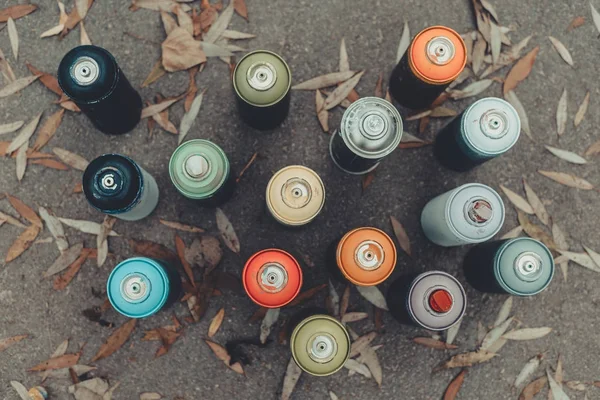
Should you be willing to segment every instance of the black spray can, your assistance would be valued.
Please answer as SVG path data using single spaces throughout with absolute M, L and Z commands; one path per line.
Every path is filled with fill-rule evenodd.
M 141 97 L 131 85 L 119 67 L 114 58 L 107 50 L 96 46 L 87 45 L 74 48 L 63 57 L 58 70 L 58 81 L 61 88 L 64 92 L 82 111 L 91 121 L 97 129 L 108 134 L 121 134 L 131 131 L 140 120 L 142 105 Z

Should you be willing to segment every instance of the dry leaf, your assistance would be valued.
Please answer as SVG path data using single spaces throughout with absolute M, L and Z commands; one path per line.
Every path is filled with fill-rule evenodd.
M 285 375 L 283 380 L 283 384 L 281 396 L 280 400 L 289 400 L 296 385 L 302 373 L 302 370 L 295 362 L 293 357 L 291 357 L 287 367 Z
M 78 155 L 62 148 L 54 147 L 52 150 L 54 154 L 56 154 L 59 158 L 61 160 L 66 164 L 73 168 L 81 171 L 85 171 L 89 163 L 89 161 Z
M 193 36 L 194 32 L 192 19 L 189 14 L 188 14 L 180 7 L 178 7 L 176 11 L 177 19 L 179 26 L 184 29 L 191 35 Z M 169 32 L 167 32 L 168 36 Z
M 27 153 L 29 142 L 28 140 L 17 150 L 16 155 L 16 175 L 19 182 L 21 181 L 24 176 L 26 170 L 27 164 Z
M 588 253 L 577 253 L 566 251 L 561 250 L 557 250 L 561 255 L 565 257 L 569 260 L 574 262 L 579 265 L 596 272 L 600 272 L 600 267 L 596 265 L 594 261 Z
M 357 360 L 363 363 L 368 367 L 371 374 L 374 379 L 381 388 L 383 376 L 383 371 L 378 357 L 375 351 L 375 347 L 366 346 L 361 352 L 361 354 Z
M 513 384 L 514 387 L 519 387 L 524 383 L 530 380 L 533 375 L 536 371 L 540 364 L 543 358 L 543 354 L 539 354 L 532 358 L 526 363 L 517 376 Z
M 49 117 L 45 122 L 40 129 L 39 133 L 32 148 L 36 151 L 40 150 L 53 136 L 60 125 L 62 121 L 65 110 L 61 109 Z
M 151 71 L 144 81 L 141 86 L 143 88 L 153 83 L 166 74 L 166 72 L 162 65 L 162 58 L 160 58 L 154 65 Z
M 77 363 L 81 355 L 81 351 L 80 353 L 66 354 L 56 357 L 52 358 L 37 365 L 27 370 L 29 372 L 33 372 L 67 368 Z
M 37 237 L 40 231 L 39 227 L 35 225 L 31 225 L 24 231 L 20 235 L 12 244 L 8 250 L 5 259 L 5 263 L 11 262 L 22 254 L 26 250 L 30 247 L 33 242 Z
M 6 150 L 4 154 L 9 154 L 20 148 L 24 144 L 28 142 L 28 141 L 34 133 L 40 120 L 42 113 L 39 113 L 35 118 L 22 128 L 18 135 L 14 138 Z
M 481 93 L 490 87 L 495 80 L 489 79 L 482 79 L 484 80 L 477 81 L 470 84 L 462 90 L 455 90 L 451 91 L 450 95 L 452 99 L 456 100 L 470 97 L 475 96 Z
M 225 30 L 221 36 L 223 38 L 233 40 L 239 40 L 255 38 L 257 36 L 256 35 L 248 33 L 231 30 Z
M 585 18 L 582 16 L 578 16 L 574 18 L 573 19 L 567 28 L 567 32 L 568 32 L 585 24 Z
M 546 145 L 546 149 L 559 158 L 560 158 L 571 163 L 578 164 L 586 164 L 587 160 L 575 153 Z
M 558 383 L 557 383 L 551 375 L 548 369 L 546 372 L 547 373 L 547 377 L 551 392 L 554 400 L 569 400 L 569 398 Z
M 225 244 L 229 249 L 235 253 L 239 254 L 240 250 L 240 243 L 232 224 L 227 217 L 220 208 L 216 208 L 216 220 L 218 229 L 220 233 L 221 237 Z
M 518 400 L 532 400 L 547 384 L 549 380 L 545 377 L 540 377 L 526 386 L 521 393 Z
M 368 318 L 369 316 L 370 315 L 364 312 L 350 312 L 345 314 L 344 315 L 341 319 L 342 324 L 343 323 L 349 323 L 363 320 Z
M 584 190 L 593 190 L 594 186 L 590 183 L 584 179 L 571 174 L 559 172 L 550 171 L 538 170 L 538 173 L 563 185 Z
M 329 127 L 328 123 L 329 113 L 324 107 L 324 99 L 320 91 L 316 89 L 316 97 L 315 99 L 317 116 L 320 124 L 324 132 L 329 132 Z
M 499 27 L 494 22 L 490 22 L 490 40 L 491 38 L 490 46 L 492 58 L 492 65 L 496 65 L 498 62 L 501 50 L 502 43 L 501 34 Z
M 384 296 L 379 289 L 375 286 L 356 286 L 359 293 L 367 300 L 380 309 L 389 310 L 387 304 L 386 300 Z
M 519 60 L 513 67 L 508 74 L 506 78 L 504 83 L 503 90 L 504 95 L 515 88 L 522 81 L 527 78 L 531 71 L 535 62 L 535 60 L 539 51 L 539 46 L 535 48 Z
M 228 353 L 226 349 L 222 346 L 214 342 L 208 340 L 204 340 L 205 342 L 210 348 L 217 357 L 219 359 L 224 362 L 226 366 L 239 374 L 244 374 L 243 368 L 239 362 L 237 362 L 230 366 L 231 357 Z
M 187 276 L 188 280 L 191 285 L 195 287 L 195 282 L 192 269 L 185 256 L 186 250 L 185 244 L 179 235 L 175 234 L 175 244 L 177 253 L 181 264 Z
M 600 14 L 593 5 L 591 1 L 590 2 L 590 6 L 593 20 L 594 24 L 599 32 L 600 32 Z
M 156 392 L 142 392 L 144 393 L 140 393 L 140 395 L 139 400 L 160 400 L 163 398 L 162 395 Z
M 496 318 L 493 326 L 495 327 L 499 326 L 506 321 L 509 317 L 512 308 L 513 302 L 513 297 L 509 296 L 504 302 Z
M 521 196 L 513 191 L 502 185 L 500 185 L 501 190 L 502 190 L 512 204 L 519 209 L 528 214 L 534 214 L 534 211 L 531 205 Z
M 543 223 L 547 226 L 550 226 L 550 216 L 541 200 L 523 177 L 523 184 L 527 199 L 533 210 L 535 214 L 540 220 Z
M 48 269 L 47 271 L 43 273 L 43 277 L 46 278 L 50 276 L 60 272 L 69 267 L 80 255 L 82 251 L 83 247 L 83 243 L 79 243 L 70 247 L 70 248 L 59 255 L 59 256 Z
M 12 346 L 17 343 L 29 337 L 29 335 L 27 334 L 22 334 L 24 335 L 19 335 L 2 339 L 0 339 L 0 352 L 1 352 Z
M 14 132 L 15 131 L 22 127 L 24 123 L 24 121 L 16 121 L 18 122 L 9 123 L 0 125 L 0 135 Z
M 85 262 L 89 256 L 90 251 L 86 249 L 83 249 L 80 254 L 78 258 L 69 265 L 65 273 L 60 276 L 56 277 L 53 283 L 53 288 L 56 290 L 64 290 L 72 280 L 79 271 L 81 267 Z
M 567 99 L 568 95 L 567 94 L 567 89 L 565 88 L 559 100 L 556 113 L 557 132 L 560 137 L 565 132 L 567 120 L 568 119 L 567 112 L 567 105 L 568 101 Z
M 369 379 L 373 377 L 370 371 L 366 365 L 353 359 L 347 359 L 344 365 L 344 367 L 348 369 L 349 371 L 349 375 L 353 373 L 357 373 L 362 375 Z
M 19 43 L 19 39 L 17 29 L 14 21 L 10 16 L 7 21 L 7 27 L 9 38 L 14 56 L 16 60 L 18 57 Z
M 141 119 L 146 118 L 162 112 L 181 99 L 181 95 L 171 99 L 166 99 L 156 104 L 151 105 L 143 109 L 141 113 Z
M 527 235 L 542 242 L 551 249 L 556 249 L 557 247 L 553 240 L 551 236 L 547 234 L 545 230 L 539 226 L 530 222 L 528 218 L 524 213 L 519 210 L 517 210 L 518 221 Z
M 447 350 L 454 349 L 458 348 L 458 346 L 446 343 L 429 337 L 417 337 L 412 340 L 418 344 L 422 345 L 426 347 L 438 350 Z
M 377 337 L 377 332 L 371 332 L 358 338 L 352 342 L 349 358 L 353 358 L 362 352 L 362 350 L 369 346 L 372 341 Z
M 588 91 L 581 104 L 574 118 L 574 126 L 577 127 L 580 125 L 584 118 L 588 108 L 590 99 L 590 91 Z
M 585 151 L 584 155 L 586 156 L 590 156 L 597 155 L 599 152 L 600 154 L 600 141 L 598 141 L 593 144 Z
M 69 248 L 68 242 L 66 237 L 64 231 L 62 224 L 54 214 L 50 214 L 45 208 L 41 207 L 40 206 L 39 211 L 40 216 L 44 221 L 48 229 L 56 240 L 57 248 L 62 252 Z
M 105 358 L 111 355 L 123 346 L 133 331 L 135 327 L 137 319 L 131 319 L 120 327 L 113 331 L 113 332 L 106 341 L 100 348 L 96 354 L 91 361 L 94 362 Z
M 135 254 L 142 255 L 147 257 L 166 261 L 175 265 L 179 262 L 179 258 L 177 256 L 173 251 L 162 245 L 151 241 L 143 240 L 139 240 L 129 239 L 128 242 L 130 246 Z
M 20 222 L 20 221 L 13 217 L 0 211 L 0 219 L 14 226 L 21 228 L 26 228 L 26 226 Z
M 505 99 L 514 107 L 518 114 L 520 119 L 522 129 L 529 138 L 534 141 L 529 124 L 528 117 L 524 108 L 522 104 L 516 95 L 512 90 L 504 94 Z
M 64 171 L 69 170 L 68 166 L 54 159 L 50 159 L 44 158 L 42 159 L 35 159 L 30 161 L 30 164 L 42 165 L 48 168 L 59 170 L 63 170 Z
M 587 389 L 587 387 L 585 383 L 580 381 L 567 381 L 566 384 L 567 387 L 572 390 L 581 391 L 586 391 Z M 559 383 L 557 380 L 557 384 Z
M 339 56 L 339 72 L 346 72 L 350 71 L 350 67 L 349 62 L 348 55 L 345 42 L 345 38 L 342 38 L 340 45 Z
M 277 321 L 279 317 L 280 312 L 280 308 L 269 308 L 266 313 L 264 318 L 261 323 L 260 332 L 260 343 L 265 344 L 271 331 L 272 327 Z
M 245 0 L 233 0 L 233 4 L 235 12 L 237 13 L 248 21 L 248 14 L 247 7 L 245 3 Z
M 205 232 L 205 230 L 201 228 L 172 221 L 168 221 L 163 219 L 159 219 L 159 222 L 164 225 L 177 230 L 193 233 L 201 233 Z
M 164 11 L 159 12 L 161 16 L 161 20 L 166 34 L 169 35 L 172 31 L 178 27 L 178 24 L 176 20 L 168 13 Z
M 85 233 L 96 235 L 99 235 L 101 231 L 101 224 L 96 223 L 91 221 L 70 219 L 66 218 L 61 218 L 57 218 L 64 224 Z M 120 236 L 114 231 L 110 231 L 108 236 Z
M 588 254 L 593 261 L 596 266 L 600 269 L 600 254 L 591 249 L 584 245 L 583 244 L 584 249 Z
M 462 385 L 464 381 L 465 376 L 467 372 L 467 369 L 463 369 L 452 381 L 449 385 L 444 395 L 443 400 L 454 400 L 458 394 Z
M 341 84 L 326 98 L 323 106 L 326 111 L 338 105 L 351 93 L 354 88 L 358 83 L 365 72 L 365 71 L 359 72 L 351 78 Z
M 412 148 L 417 148 L 426 146 L 432 144 L 432 142 L 426 141 L 423 140 L 404 131 L 401 140 L 401 142 L 398 147 L 403 149 Z
M 201 47 L 201 43 L 195 40 L 189 32 L 182 28 L 178 27 L 171 31 L 165 41 L 161 44 L 162 52 L 162 63 L 165 70 L 171 72 L 189 69 L 194 66 L 206 62 L 206 56 Z
M 296 306 L 310 299 L 315 295 L 324 289 L 329 285 L 326 284 L 322 284 L 304 291 L 294 298 L 288 305 L 288 307 L 291 307 Z
M 29 394 L 25 386 L 19 382 L 17 381 L 10 381 L 11 385 L 15 390 L 18 394 L 21 399 L 24 400 L 31 400 L 33 399 Z
M 180 7 L 185 11 L 189 11 L 190 7 L 184 4 L 178 3 L 172 0 L 132 0 L 132 4 L 130 8 L 133 12 L 139 8 L 143 8 L 155 11 L 159 11 L 176 12 L 176 9 Z
M 514 318 L 512 317 L 505 320 L 505 321 L 488 332 L 484 338 L 480 347 L 481 350 L 485 350 L 489 351 L 489 350 L 496 341 L 501 338 L 503 334 L 507 331 Z
M 462 323 L 462 319 L 455 324 L 446 330 L 446 344 L 451 345 L 454 341 L 459 331 L 460 327 Z
M 453 356 L 450 360 L 443 364 L 435 370 L 441 369 L 445 369 L 461 367 L 467 367 L 471 366 L 475 364 L 486 362 L 497 355 L 494 353 L 488 352 L 484 350 L 479 350 L 479 351 L 464 353 Z
M 432 110 L 424 110 L 426 111 L 419 112 L 415 114 L 409 116 L 404 120 L 409 121 L 418 120 L 422 118 L 426 117 L 432 114 Z
M 14 5 L 0 10 L 0 22 L 7 22 L 10 17 L 15 20 L 27 15 L 31 13 L 36 10 L 38 6 L 34 4 L 21 4 L 19 5 Z
M 101 226 L 100 232 L 97 236 L 96 240 L 97 250 L 97 266 L 100 267 L 104 264 L 108 255 L 108 243 L 107 239 L 108 235 L 116 221 L 116 218 L 108 215 L 106 215 Z
M 363 176 L 361 183 L 362 184 L 362 188 L 363 194 L 367 188 L 371 185 L 376 175 L 377 171 L 376 169 L 373 169 Z
M 216 334 L 220 327 L 222 323 L 224 318 L 225 312 L 224 308 L 221 308 L 213 318 L 210 323 L 208 331 L 208 337 L 211 338 Z
M 557 39 L 551 36 L 547 36 L 552 43 L 554 47 L 565 62 L 571 66 L 575 66 L 571 55 L 567 48 Z
M 513 330 L 503 335 L 503 339 L 514 340 L 529 340 L 538 339 L 547 335 L 552 331 L 552 328 L 546 327 L 542 327 L 540 328 L 525 328 L 521 329 Z
M 219 39 L 222 34 L 227 28 L 230 22 L 233 15 L 234 9 L 234 1 L 231 1 L 230 3 L 221 14 L 217 20 L 212 24 L 210 28 L 203 37 L 203 42 L 211 43 L 215 43 Z
M 487 43 L 481 34 L 477 33 L 477 39 L 475 43 L 473 48 L 472 59 L 472 64 L 473 74 L 477 74 L 483 65 L 484 59 Z
M 85 30 L 83 22 L 82 21 L 79 25 L 80 33 L 80 44 L 83 45 L 92 45 L 92 43 L 88 35 L 86 30 Z
M 191 104 L 189 112 L 185 113 L 181 120 L 179 130 L 178 143 L 181 144 L 183 140 L 193 125 L 196 119 L 200 109 L 202 103 L 203 97 L 205 91 L 203 91 L 199 94 L 198 94 Z
M 205 42 L 201 42 L 201 47 L 206 57 L 230 57 L 234 55 L 231 51 L 221 46 L 221 41 L 216 44 Z M 226 45 L 230 47 L 237 50 L 235 51 L 245 51 L 245 49 L 236 46 L 230 45 Z M 230 63 L 229 60 L 223 60 L 228 64 Z
M 293 86 L 292 89 L 297 90 L 314 90 L 336 85 L 346 81 L 355 75 L 355 72 L 349 70 L 347 71 L 335 72 L 323 75 L 310 79 L 299 84 Z
M 451 109 L 444 107 L 440 106 L 433 109 L 429 115 L 431 117 L 438 118 L 453 117 L 457 115 L 457 112 Z
M 399 44 L 396 55 L 396 61 L 395 59 L 396 65 L 400 60 L 408 48 L 409 45 L 411 40 L 409 27 L 406 21 L 404 24 L 403 31 Z
M 33 75 L 28 77 L 18 79 L 10 83 L 1 89 L 0 90 L 0 98 L 6 97 L 16 93 L 28 86 L 40 77 L 37 75 Z
M 394 233 L 399 243 L 401 248 L 410 256 L 412 255 L 411 251 L 410 240 L 402 224 L 394 217 L 390 215 L 390 219 Z

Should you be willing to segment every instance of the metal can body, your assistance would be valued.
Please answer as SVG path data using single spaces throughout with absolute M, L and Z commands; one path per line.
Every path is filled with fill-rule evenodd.
M 174 186 L 181 194 L 189 199 L 197 201 L 200 205 L 214 207 L 221 205 L 231 198 L 235 189 L 235 181 L 227 155 L 219 146 L 207 140 L 199 139 L 194 139 L 181 144 L 172 154 L 169 164 L 169 175 Z
M 402 276 L 392 283 L 388 292 L 387 301 L 391 314 L 401 323 L 419 326 L 429 330 L 438 331 L 445 330 L 459 322 L 466 310 L 466 293 L 458 280 L 445 272 L 437 271 L 424 272 L 426 273 Z
M 301 321 L 295 328 L 292 333 L 290 341 L 290 347 L 294 360 L 299 367 L 306 372 L 314 376 L 327 376 L 333 374 L 341 369 L 349 357 L 351 346 L 349 334 L 343 325 L 334 318 L 323 314 L 318 314 L 309 317 Z
M 502 99 L 491 97 L 481 99 L 471 105 L 438 133 L 434 148 L 434 152 L 439 161 L 446 167 L 456 171 L 466 171 L 506 152 L 517 142 L 520 134 L 520 120 L 516 111 L 509 103 Z
M 280 249 L 266 249 L 256 253 L 247 260 L 242 273 L 242 282 L 247 294 L 254 302 L 263 307 L 270 308 L 280 308 L 291 302 L 299 293 L 303 283 L 302 272 L 300 265 L 292 255 Z
M 485 185 L 477 183 L 472 183 L 464 185 L 440 195 L 429 201 L 422 210 L 421 219 L 421 226 L 428 239 L 438 245 L 448 247 L 483 242 L 488 240 L 498 233 L 503 224 L 505 216 L 505 209 L 501 198 L 496 191 Z
M 269 211 L 274 218 L 280 223 L 287 226 L 295 227 L 307 224 L 313 220 L 320 212 L 323 207 L 325 200 L 325 187 L 319 175 L 313 170 L 303 166 L 293 165 L 284 168 L 275 173 L 267 185 L 266 194 L 266 204 Z
M 381 160 L 394 151 L 400 143 L 403 131 L 403 124 L 399 113 L 393 105 L 386 100 L 375 97 L 364 97 L 352 103 L 344 113 L 338 131 L 332 134 L 329 147 L 330 155 L 336 166 L 350 174 L 360 175 L 370 172 L 378 166 Z
M 460 74 L 466 65 L 467 57 L 467 50 L 464 42 L 458 33 L 451 29 L 443 26 L 434 26 L 425 29 L 415 36 L 406 52 L 392 72 L 389 85 L 390 93 L 396 101 L 405 107 L 413 109 L 420 109 L 428 107 Z
M 82 111 L 100 131 L 109 134 L 122 134 L 131 131 L 140 120 L 142 107 L 142 100 L 139 94 L 131 85 L 111 54 L 106 50 L 96 46 L 87 45 L 74 48 L 63 57 L 58 70 L 58 82 L 63 91 Z
M 107 281 L 107 293 L 109 301 L 116 311 L 130 318 L 144 318 L 154 314 L 176 302 L 181 296 L 182 292 L 181 279 L 175 268 L 161 261 L 143 257 L 135 257 L 123 261 L 114 268 Z
M 272 52 L 264 50 L 258 50 L 247 54 L 236 64 L 232 79 L 239 112 L 242 118 L 247 124 L 256 129 L 263 130 L 273 129 L 282 123 L 289 113 L 291 80 L 291 72 L 285 61 L 278 55 Z
M 363 227 L 348 231 L 341 239 L 334 242 L 328 247 L 327 264 L 335 278 L 340 278 L 360 286 L 372 286 L 380 284 L 392 274 L 397 262 L 397 252 L 394 242 L 386 233 L 379 229 L 371 227 Z
M 90 205 L 102 212 L 116 217 L 123 220 L 134 221 L 142 219 L 149 215 L 155 208 L 158 202 L 159 194 L 157 183 L 153 177 L 130 158 L 117 154 L 105 154 L 95 159 L 89 164 L 84 173 L 82 183 L 84 193 Z
M 552 255 L 548 248 L 539 241 L 529 238 L 517 238 L 483 243 L 473 247 L 467 254 L 464 261 L 465 276 L 470 285 L 480 291 L 494 293 L 505 293 L 517 296 L 531 296 L 539 293 L 547 288 L 553 278 L 555 267 Z

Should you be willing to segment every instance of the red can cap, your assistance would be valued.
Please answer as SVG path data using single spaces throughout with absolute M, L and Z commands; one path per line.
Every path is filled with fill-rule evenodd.
M 437 289 L 432 292 L 429 297 L 428 301 L 430 306 L 432 310 L 438 313 L 445 313 L 449 312 L 452 308 L 453 304 L 453 299 L 450 293 L 443 289 Z
M 261 306 L 268 308 L 279 308 L 291 302 L 298 294 L 302 286 L 302 271 L 298 262 L 288 253 L 279 249 L 267 249 L 256 253 L 247 261 L 243 269 L 242 278 L 243 285 L 248 295 L 253 301 Z

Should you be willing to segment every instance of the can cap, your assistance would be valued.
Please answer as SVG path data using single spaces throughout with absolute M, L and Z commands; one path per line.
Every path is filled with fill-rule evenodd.
M 529 296 L 534 295 L 544 290 L 550 283 L 554 274 L 555 265 L 551 252 L 544 244 L 536 240 L 529 238 L 515 238 L 507 241 L 500 247 L 494 260 L 494 271 L 498 282 L 505 290 L 514 295 L 523 296 Z
M 109 301 L 116 311 L 130 318 L 143 318 L 155 314 L 165 305 L 170 291 L 170 281 L 164 268 L 158 261 L 143 257 L 135 257 L 123 261 L 114 268 L 107 281 L 107 293 Z
M 291 85 L 291 73 L 289 67 L 280 56 L 272 52 L 264 50 L 258 50 L 246 54 L 237 64 L 234 70 L 233 77 L 233 85 L 236 92 L 244 101 L 252 105 L 260 107 L 266 107 L 278 103 L 289 92 Z
M 379 159 L 386 156 L 396 149 L 401 140 L 403 129 L 403 124 L 399 112 L 389 101 L 376 97 L 364 97 L 352 103 L 346 110 L 343 115 L 340 127 L 340 133 L 344 142 L 354 153 L 363 158 L 372 159 Z
M 104 213 L 115 214 L 123 212 L 127 210 L 137 203 L 142 193 L 144 183 L 140 169 L 134 161 L 125 156 L 117 154 L 105 154 L 93 160 L 86 168 L 83 175 L 82 183 L 82 187 L 87 200 L 93 207 Z
M 248 295 L 253 301 L 261 306 L 268 308 L 276 308 L 283 307 L 294 299 L 298 294 L 301 288 L 303 280 L 301 267 L 294 257 L 282 250 L 278 249 L 267 249 L 255 253 L 245 264 L 242 274 L 242 279 L 243 285 Z
M 463 240 L 472 243 L 477 243 L 485 241 L 494 236 L 501 228 L 503 224 L 505 216 L 505 211 L 503 201 L 496 191 L 488 186 L 477 183 L 472 183 L 461 186 L 453 191 L 453 195 L 448 198 L 449 206 L 445 207 L 447 213 L 446 218 L 452 231 Z
M 447 27 L 441 26 L 433 26 L 420 31 L 413 40 L 408 51 L 409 57 L 409 65 L 413 71 L 420 79 L 429 83 L 441 85 L 449 83 L 458 77 L 466 65 L 467 57 L 467 53 L 465 43 L 459 34 L 455 31 Z
M 466 294 L 461 284 L 453 276 L 441 271 L 430 271 L 418 275 L 413 281 L 408 292 L 407 305 L 410 314 L 415 322 L 426 329 L 437 331 L 447 329 L 459 321 L 464 315 L 466 308 Z
M 59 85 L 65 94 L 77 103 L 93 103 L 99 101 L 112 91 L 118 82 L 118 75 L 119 69 L 113 56 L 106 50 L 100 47 L 89 45 L 85 45 L 76 47 L 68 52 L 63 58 L 60 63 L 57 75 Z
M 325 190 L 323 182 L 317 173 L 311 169 L 300 165 L 292 165 L 284 168 L 276 172 L 269 182 L 266 191 L 266 201 L 268 209 L 277 221 L 285 225 L 298 226 L 306 224 L 313 220 L 320 213 L 325 201 Z
M 177 147 L 171 157 L 169 164 L 169 172 L 171 180 L 178 191 L 183 195 L 191 199 L 205 199 L 210 197 L 224 184 L 230 173 L 230 166 L 228 158 L 222 149 L 217 145 L 207 140 L 201 139 L 195 139 L 186 142 Z
M 520 135 L 521 125 L 519 116 L 514 107 L 503 99 L 492 97 L 488 97 L 479 100 L 472 104 L 465 112 L 461 120 L 462 122 L 461 132 L 468 147 L 478 153 L 483 153 L 489 155 L 496 155 L 501 154 L 509 150 L 517 141 Z
M 332 317 L 325 315 L 313 315 L 300 322 L 295 328 L 291 335 L 290 344 L 292 355 L 295 361 L 300 368 L 311 375 L 320 376 L 325 376 L 330 375 L 340 370 L 347 360 L 350 353 L 350 338 L 347 331 L 342 324 Z
M 363 286 L 373 286 L 382 282 L 390 276 L 396 266 L 397 256 L 396 248 L 391 238 L 384 232 L 376 228 L 368 227 L 361 227 L 353 230 L 344 235 L 338 244 L 336 254 L 337 265 L 346 279 L 356 285 Z

